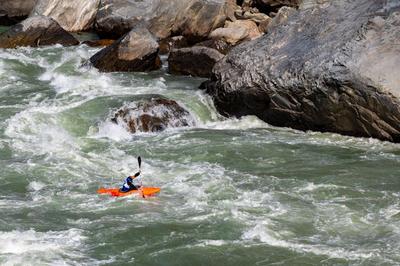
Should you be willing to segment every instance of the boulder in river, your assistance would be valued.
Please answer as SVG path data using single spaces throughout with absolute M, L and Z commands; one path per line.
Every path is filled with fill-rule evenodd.
M 162 98 L 153 98 L 150 100 L 137 103 L 133 103 L 128 106 L 125 106 L 117 111 L 112 119 L 113 122 L 125 126 L 131 133 L 142 132 L 157 132 L 162 131 L 168 128 L 193 126 L 195 125 L 195 121 L 190 113 L 175 101 Z
M 224 55 L 214 49 L 206 47 L 198 46 L 194 46 L 189 48 L 175 49 L 170 52 L 168 59 L 168 69 L 169 73 L 176 74 L 190 75 L 194 76 L 203 77 L 211 77 L 212 69 L 216 62 L 222 59 Z
M 0 25 L 12 25 L 17 23 L 21 21 L 27 17 L 32 11 L 37 1 L 38 0 L 1 0 L 0 3 Z
M 28 46 L 35 47 L 47 45 L 61 44 L 65 46 L 78 45 L 79 41 L 75 39 L 72 35 L 65 31 L 57 22 L 50 18 L 43 16 L 33 16 L 35 17 L 30 17 L 18 24 L 11 27 L 5 32 L 0 35 L 0 48 L 15 48 L 19 46 Z
M 131 31 L 109 46 L 101 50 L 90 58 L 90 63 L 101 71 L 106 72 L 129 71 L 149 71 L 159 69 L 161 66 L 161 62 L 158 54 L 159 46 L 156 40 L 148 30 L 140 27 Z
M 164 39 L 174 35 L 182 35 L 195 42 L 199 40 L 205 39 L 212 30 L 223 25 L 227 18 L 232 17 L 236 4 L 234 0 L 158 0 L 136 1 L 114 0 L 104 0 L 100 2 L 99 12 L 97 13 L 95 27 L 97 32 L 104 37 L 109 37 L 118 38 L 128 32 L 139 24 L 145 24 L 147 28 L 152 33 L 159 39 Z
M 245 43 L 236 47 L 214 67 L 211 81 L 202 85 L 213 97 L 217 109 L 223 114 L 236 116 L 255 115 L 272 125 L 327 132 L 333 132 L 355 136 L 372 137 L 396 142 L 400 142 L 400 3 L 396 0 L 380 1 L 348 0 L 326 2 L 321 6 L 298 11 L 291 15 L 286 22 L 275 27 L 267 34 L 252 42 Z
M 67 0 L 69 1 L 61 0 L 37 0 L 37 4 L 32 14 L 35 15 L 42 15 L 50 17 L 57 21 L 64 29 L 70 32 L 84 31 L 90 29 L 93 25 L 98 9 L 101 0 Z

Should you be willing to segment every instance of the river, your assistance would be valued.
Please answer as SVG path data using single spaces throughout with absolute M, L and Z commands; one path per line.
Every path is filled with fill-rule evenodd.
M 227 119 L 218 115 L 210 98 L 197 88 L 203 79 L 167 75 L 165 69 L 150 73 L 103 73 L 81 65 L 99 49 L 82 45 L 74 47 L 19 48 L 0 52 L 0 265 L 287 265 L 400 265 L 400 145 L 374 140 L 272 127 L 254 117 Z M 160 133 L 140 133 L 132 135 L 124 128 L 110 122 L 113 113 L 124 104 L 135 102 L 154 94 L 174 99 L 191 112 L 196 120 L 195 127 L 170 129 Z M 161 187 L 161 193 L 154 197 L 144 199 L 139 197 L 116 198 L 96 194 L 97 188 L 120 186 L 126 176 L 137 171 L 137 159 L 140 154 L 142 160 L 143 185 Z

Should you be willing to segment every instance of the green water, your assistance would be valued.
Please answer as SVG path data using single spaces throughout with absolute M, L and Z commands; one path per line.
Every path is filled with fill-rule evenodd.
M 290 129 L 272 127 L 252 117 L 238 119 L 223 119 L 215 111 L 210 99 L 197 88 L 202 79 L 170 76 L 163 70 L 149 74 L 114 73 L 106 74 L 80 66 L 98 50 L 84 46 L 66 48 L 54 47 L 35 49 L 0 50 L 0 264 L 5 265 L 296 265 L 400 265 L 400 229 L 400 146 L 375 140 L 351 138 L 337 135 L 295 131 Z M 171 129 L 159 134 L 129 134 L 124 127 L 110 123 L 113 112 L 124 105 L 143 99 L 155 94 L 174 99 L 190 111 L 196 121 L 196 127 Z M 97 188 L 120 186 L 124 177 L 137 171 L 137 155 L 143 158 L 143 185 L 163 188 L 158 196 L 146 199 L 137 197 L 115 198 L 96 195 Z

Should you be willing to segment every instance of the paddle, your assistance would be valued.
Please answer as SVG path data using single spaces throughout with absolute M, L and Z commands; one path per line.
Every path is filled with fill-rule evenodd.
M 141 157 L 139 156 L 138 158 L 139 172 L 137 172 L 134 176 L 135 178 L 139 176 L 141 172 Z M 143 194 L 142 185 L 141 185 L 140 189 L 139 189 L 143 198 L 145 198 L 145 195 Z

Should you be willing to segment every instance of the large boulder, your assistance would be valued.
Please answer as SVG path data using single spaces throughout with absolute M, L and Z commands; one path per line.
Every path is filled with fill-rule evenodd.
M 157 132 L 162 131 L 168 128 L 193 126 L 195 125 L 195 121 L 191 114 L 187 110 L 182 107 L 175 101 L 157 97 L 149 100 L 131 104 L 123 107 L 117 111 L 112 119 L 112 121 L 127 128 L 129 132 L 133 133 L 140 132 Z
M 212 80 L 202 85 L 213 96 L 216 107 L 223 114 L 236 116 L 255 115 L 267 122 L 277 126 L 293 127 L 297 129 L 335 132 L 355 136 L 373 137 L 400 143 L 400 2 L 396 0 L 381 1 L 367 0 L 343 0 L 329 2 L 317 7 L 305 9 L 292 14 L 285 23 L 273 28 L 270 33 L 254 41 L 237 46 L 222 60 L 214 67 Z
M 79 41 L 75 39 L 72 35 L 65 31 L 57 22 L 50 18 L 42 16 L 37 16 L 33 17 L 30 17 L 20 23 L 13 26 L 0 35 L 0 48 L 15 48 L 19 46 L 28 46 L 35 47 L 48 45 L 61 44 L 65 46 L 75 45 L 79 44 Z
M 0 25 L 12 25 L 17 23 L 21 21 L 27 17 L 31 12 L 36 4 L 37 0 L 1 0 L 0 3 Z
M 182 35 L 195 41 L 206 38 L 212 30 L 223 25 L 227 18 L 232 17 L 236 5 L 234 0 L 150 0 L 146 1 L 120 0 L 102 0 L 100 6 L 98 14 L 97 12 L 95 27 L 97 32 L 101 35 L 107 37 L 119 37 L 134 28 L 139 24 L 145 24 L 148 29 L 152 33 L 158 38 L 162 39 L 175 35 Z
M 101 50 L 89 59 L 92 65 L 104 72 L 131 71 L 148 71 L 158 69 L 161 67 L 161 62 L 159 56 L 158 57 L 159 46 L 157 42 L 148 30 L 140 27 L 131 31 L 127 34 L 111 45 Z
M 206 47 L 198 46 L 188 48 L 174 49 L 170 52 L 168 59 L 168 69 L 169 73 L 174 74 L 193 75 L 191 76 L 205 77 L 209 78 L 211 76 L 213 65 L 224 57 L 224 55 L 214 49 Z
M 33 12 L 33 15 L 42 15 L 50 17 L 57 21 L 64 29 L 70 32 L 84 31 L 90 29 L 92 26 L 97 13 L 100 2 L 100 0 L 87 0 L 83 1 L 79 0 L 37 0 L 38 2 Z

